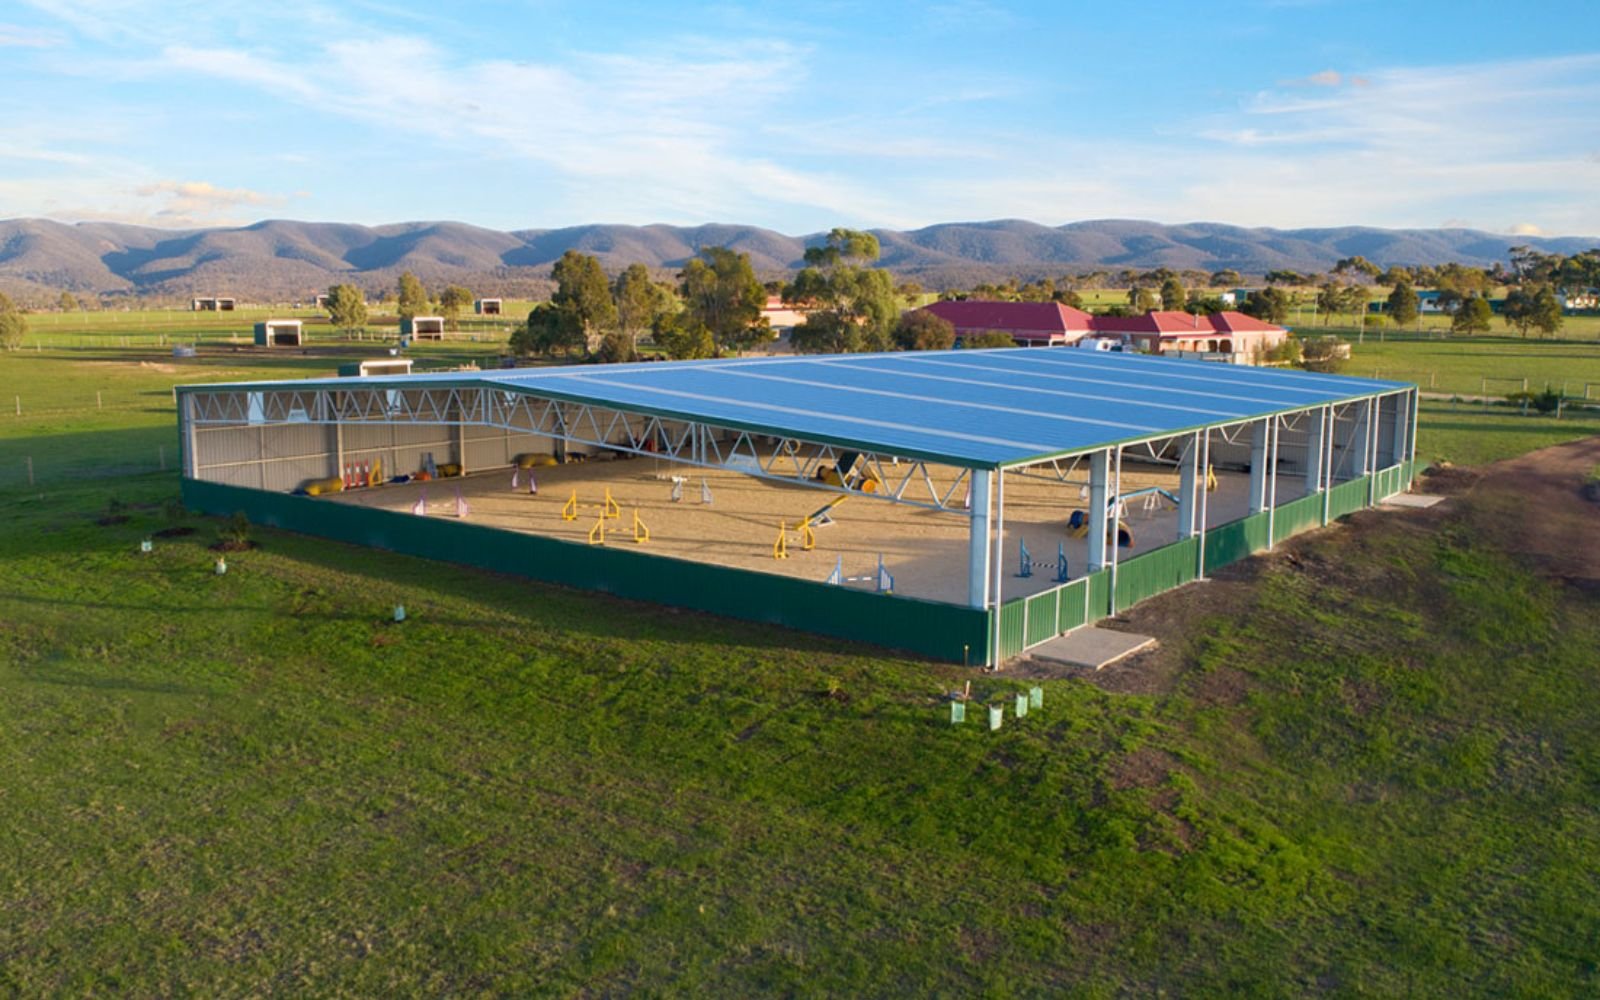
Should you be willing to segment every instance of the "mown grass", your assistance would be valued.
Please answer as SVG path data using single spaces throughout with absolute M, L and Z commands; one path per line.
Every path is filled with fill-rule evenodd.
M 1501 405 L 1485 407 L 1475 403 L 1455 403 L 1425 400 L 1420 404 L 1417 455 L 1422 464 L 1444 460 L 1460 465 L 1478 465 L 1513 457 L 1541 448 L 1600 434 L 1600 409 L 1568 409 L 1560 419 L 1552 415 L 1522 414 L 1513 407 Z
M 1274 562 L 1246 604 L 1195 631 L 1175 690 L 1117 696 L 1080 681 L 1047 681 L 1045 708 L 996 732 L 950 726 L 943 695 L 971 674 L 814 637 L 608 599 L 266 530 L 215 575 L 215 520 L 167 517 L 174 476 L 118 470 L 114 456 L 172 433 L 168 373 L 135 368 L 135 386 L 165 396 L 144 411 L 63 411 L 47 425 L 0 423 L 0 468 L 26 447 L 86 472 L 0 492 L 0 958 L 0 990 L 20 994 L 319 994 L 656 992 L 717 994 L 1303 994 L 1589 996 L 1598 988 L 1600 734 L 1587 707 L 1600 660 L 1600 610 L 1593 597 L 1546 582 L 1501 552 L 1503 513 L 1467 506 L 1439 533 L 1389 515 L 1297 543 L 1298 563 Z M 50 392 L 72 390 L 84 364 L 0 355 L 1 371 Z M 1022 682 L 975 676 L 979 701 L 1005 701 Z M 139 554 L 138 542 L 172 526 L 196 529 Z
M 1591 383 L 1591 397 L 1600 403 L 1600 343 L 1588 342 L 1526 340 L 1504 337 L 1476 337 L 1445 340 L 1393 340 L 1352 345 L 1352 358 L 1342 369 L 1345 374 L 1416 382 L 1424 391 L 1472 396 L 1487 395 L 1499 397 L 1522 388 L 1521 379 L 1527 379 L 1529 389 L 1536 392 L 1548 386 L 1560 390 L 1564 385 L 1569 396 L 1582 398 L 1586 383 Z

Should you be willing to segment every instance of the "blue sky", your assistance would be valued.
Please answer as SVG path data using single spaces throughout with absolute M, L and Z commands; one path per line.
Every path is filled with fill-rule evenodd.
M 945 221 L 1024 218 L 1047 224 L 1108 217 L 1271 226 L 1466 226 L 1504 233 L 1600 236 L 1600 40 L 1589 1 L 1506 3 L 1279 0 L 1197 3 L 820 2 L 677 4 L 279 0 L 8 0 L 0 9 L 0 218 L 103 219 L 178 227 L 285 218 L 366 223 L 451 219 L 508 230 L 591 223 L 750 223 L 797 235 L 841 225 L 909 228 Z

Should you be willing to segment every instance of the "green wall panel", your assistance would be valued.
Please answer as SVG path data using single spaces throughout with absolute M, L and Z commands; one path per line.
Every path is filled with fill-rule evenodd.
M 879 594 L 774 575 L 692 562 L 614 546 L 589 546 L 446 519 L 426 517 L 185 479 L 182 485 L 184 503 L 193 509 L 223 516 L 241 510 L 255 523 L 330 539 L 636 599 L 677 606 L 895 648 L 960 663 L 966 645 L 974 662 L 986 662 L 989 614 L 983 610 Z
M 1264 512 L 1208 530 L 1205 536 L 1205 564 L 1207 572 L 1221 568 L 1268 547 L 1268 515 Z
M 1329 492 L 1329 519 L 1333 520 L 1368 506 L 1369 481 L 1367 477 L 1361 477 L 1333 487 Z
M 1320 526 L 1323 498 L 1319 492 L 1284 504 L 1276 508 L 1273 517 L 1272 531 L 1274 544 L 1303 531 Z
M 1118 564 L 1116 578 L 1116 606 L 1119 610 L 1130 606 L 1146 598 L 1182 585 L 1194 578 L 1197 555 L 1198 537 L 1170 544 Z
M 1017 600 L 1002 605 L 999 618 L 1000 642 L 1000 658 L 1004 660 L 1020 653 L 1026 648 L 1024 600 Z

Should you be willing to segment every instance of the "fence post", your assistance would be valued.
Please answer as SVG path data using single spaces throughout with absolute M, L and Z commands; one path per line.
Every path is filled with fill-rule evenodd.
M 26 456 L 26 462 L 29 488 L 35 485 L 33 464 L 33 460 L 31 456 Z

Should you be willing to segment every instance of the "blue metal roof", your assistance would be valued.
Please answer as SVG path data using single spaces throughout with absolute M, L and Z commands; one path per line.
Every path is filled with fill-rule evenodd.
M 578 366 L 367 377 L 361 387 L 396 387 L 441 384 L 491 387 L 978 468 L 1017 464 L 1246 419 L 1413 388 L 1407 383 L 1099 351 L 1036 348 L 837 355 Z M 248 384 L 250 389 L 352 386 L 348 378 Z M 238 384 L 183 387 L 186 392 L 244 388 Z

